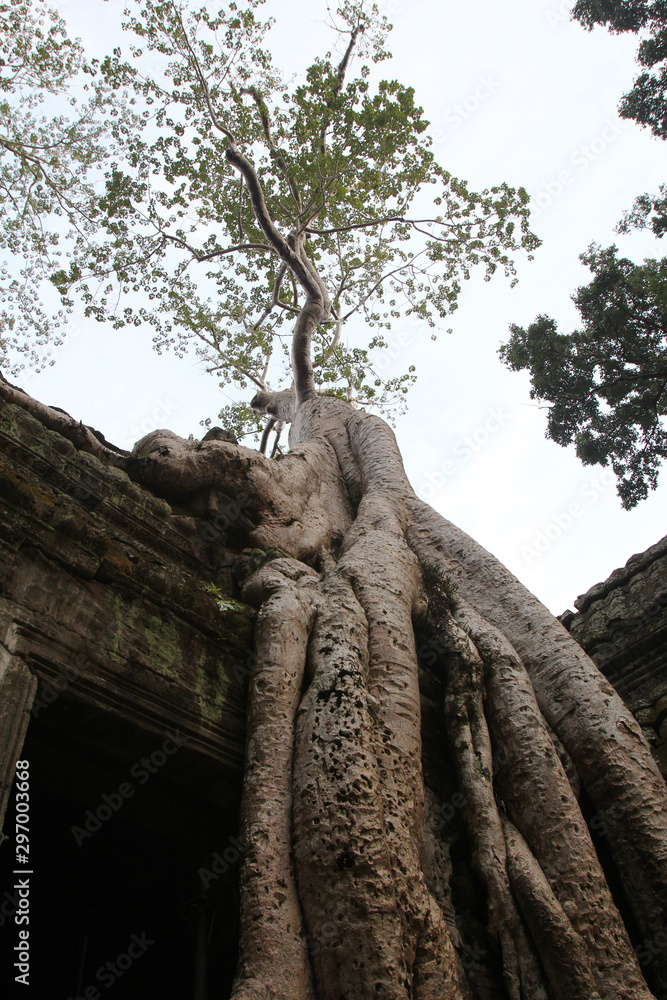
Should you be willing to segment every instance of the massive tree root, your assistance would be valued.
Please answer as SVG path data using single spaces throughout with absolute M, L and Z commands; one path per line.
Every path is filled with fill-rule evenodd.
M 276 460 L 224 441 L 188 442 L 161 430 L 140 441 L 125 466 L 135 479 L 177 501 L 206 488 L 230 499 L 246 496 L 239 549 L 263 549 L 266 557 L 241 555 L 239 566 L 250 566 L 240 596 L 258 607 L 254 664 L 249 684 L 247 750 L 241 830 L 250 843 L 242 870 L 241 954 L 232 998 L 310 1000 L 619 1000 L 667 1000 L 667 953 L 656 949 L 649 967 L 641 968 L 632 945 L 652 941 L 667 923 L 667 800 L 664 783 L 634 718 L 563 627 L 488 553 L 416 498 L 405 476 L 393 433 L 383 422 L 334 399 L 309 399 L 291 411 L 289 398 L 267 398 L 261 404 L 281 419 L 292 418 L 290 451 Z M 426 790 L 423 775 L 423 707 L 439 703 L 435 740 L 442 739 Z M 602 867 L 585 819 L 602 813 L 610 830 Z M 448 824 L 430 824 L 425 808 L 444 811 Z
M 667 820 L 664 784 L 636 723 L 608 684 L 556 620 L 487 553 L 416 498 L 407 481 L 393 435 L 385 423 L 332 399 L 307 400 L 293 414 L 289 397 L 267 398 L 263 408 L 292 421 L 290 453 L 276 461 L 225 444 L 180 453 L 181 443 L 144 441 L 134 474 L 162 489 L 193 476 L 193 469 L 229 492 L 244 486 L 254 498 L 252 544 L 285 552 L 244 585 L 262 606 L 256 639 L 257 666 L 251 682 L 244 823 L 258 831 L 243 872 L 242 956 L 233 997 L 428 998 L 507 996 L 514 1000 L 666 997 L 663 960 L 657 954 L 647 987 L 618 906 L 635 913 L 631 932 L 650 939 L 665 924 Z M 416 633 L 431 637 L 432 671 L 444 694 L 442 721 L 459 790 L 471 864 L 485 898 L 485 962 L 500 969 L 503 986 L 493 985 L 465 960 L 465 932 L 446 878 L 433 879 L 433 845 L 425 844 L 420 693 Z M 615 872 L 604 873 L 577 797 L 580 777 L 593 809 L 616 818 L 610 843 Z

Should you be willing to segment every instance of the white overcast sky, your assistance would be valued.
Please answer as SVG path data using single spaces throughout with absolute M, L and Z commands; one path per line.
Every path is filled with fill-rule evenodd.
M 420 378 L 396 431 L 410 479 L 419 494 L 499 557 L 554 613 L 560 613 L 583 592 L 665 534 L 667 471 L 659 489 L 632 512 L 622 511 L 609 470 L 582 466 L 573 453 L 545 439 L 545 413 L 529 400 L 527 375 L 508 373 L 495 354 L 511 323 L 529 324 L 540 311 L 556 318 L 561 332 L 570 332 L 579 318 L 569 295 L 590 276 L 577 257 L 593 240 L 605 246 L 615 241 L 634 260 L 665 255 L 667 248 L 644 233 L 620 238 L 613 228 L 638 193 L 656 190 L 665 179 L 666 145 L 617 115 L 617 104 L 637 73 L 635 36 L 615 37 L 600 29 L 590 34 L 569 20 L 569 3 L 546 0 L 439 2 L 435 0 L 387 0 L 381 5 L 394 25 L 389 46 L 395 57 L 384 73 L 413 86 L 431 124 L 437 157 L 448 170 L 479 188 L 503 181 L 526 187 L 533 199 L 535 230 L 544 242 L 532 262 L 521 260 L 515 289 L 503 277 L 469 282 L 452 321 L 453 332 L 432 343 L 426 330 L 403 323 L 390 334 L 394 354 L 414 360 Z M 58 405 L 125 448 L 155 427 L 167 427 L 184 436 L 201 436 L 200 420 L 214 417 L 226 402 L 215 382 L 192 361 L 154 354 L 149 330 L 113 332 L 78 318 L 69 341 L 55 353 L 56 363 L 44 373 L 20 376 L 17 383 L 45 403 Z M 267 0 L 264 10 L 276 18 L 272 47 L 286 74 L 298 73 L 331 42 L 323 22 L 327 3 Z M 54 3 L 92 54 L 121 43 L 122 0 L 62 0 Z

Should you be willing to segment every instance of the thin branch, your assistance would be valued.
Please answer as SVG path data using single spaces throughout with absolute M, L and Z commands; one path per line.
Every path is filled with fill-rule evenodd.
M 428 232 L 419 228 L 420 225 L 437 224 L 441 229 L 458 230 L 464 228 L 470 230 L 473 226 L 489 222 L 491 215 L 479 220 L 475 220 L 446 223 L 431 219 L 410 219 L 400 215 L 387 216 L 323 230 L 314 229 L 307 225 L 304 231 L 310 235 L 324 236 L 333 235 L 352 230 L 372 227 L 390 222 L 400 222 L 410 226 L 429 238 L 442 242 L 451 242 L 451 237 L 442 237 L 433 232 Z
M 341 62 L 338 67 L 337 72 L 337 84 L 334 90 L 334 97 L 338 96 L 343 85 L 346 72 L 358 35 L 364 31 L 363 26 L 359 25 L 352 31 L 349 44 Z
M 206 254 L 201 254 L 184 239 L 169 233 L 157 226 L 156 227 L 158 232 L 166 239 L 179 245 L 185 249 L 199 262 L 210 260 L 221 256 L 240 251 L 252 250 L 273 252 L 273 248 L 267 244 L 257 244 L 253 243 L 239 244 L 232 247 L 219 249 Z
M 63 192 L 60 185 L 54 180 L 46 170 L 43 162 L 39 156 L 28 153 L 21 144 L 16 144 L 0 136 L 0 145 L 16 156 L 22 164 L 26 172 L 30 172 L 33 177 L 26 198 L 23 214 L 25 217 L 30 192 L 36 183 L 41 180 L 47 185 L 60 205 L 66 212 L 71 224 L 75 225 L 71 213 L 75 216 L 79 215 L 88 222 L 92 222 L 92 217 L 88 215 L 74 202 L 69 199 Z
M 327 303 L 326 311 L 328 312 L 328 297 L 324 284 L 308 259 L 294 240 L 295 247 L 280 233 L 269 213 L 259 179 L 253 166 L 243 153 L 232 143 L 225 152 L 228 162 L 243 174 L 255 216 L 259 225 L 271 246 L 292 271 L 307 294 L 322 303 Z
M 277 272 L 274 282 L 274 288 L 271 300 L 260 317 L 252 326 L 251 330 L 256 331 L 268 317 L 274 308 L 278 304 L 282 281 L 287 271 L 287 265 L 283 262 Z
M 267 106 L 261 94 L 254 86 L 241 89 L 241 93 L 251 95 L 259 111 L 263 130 L 268 147 L 290 188 L 291 193 L 298 210 L 302 211 L 302 201 L 299 189 L 289 169 L 281 151 L 275 144 L 271 131 Z
M 351 32 L 351 38 L 345 53 L 337 69 L 336 75 L 337 81 L 333 91 L 332 99 L 327 102 L 327 108 L 330 109 L 334 99 L 338 97 L 343 85 L 347 68 L 359 33 L 363 31 L 363 27 L 359 25 Z M 321 156 L 325 156 L 326 152 L 326 135 L 329 124 L 329 119 L 325 117 L 320 133 L 320 152 Z
M 269 366 L 272 354 L 272 350 L 270 347 L 267 353 L 266 361 L 262 376 L 262 380 L 264 389 L 267 389 L 266 381 L 268 374 Z
M 239 192 L 238 215 L 239 239 L 241 242 L 245 235 L 242 223 L 242 208 L 244 184 L 244 180 L 243 175 L 239 175 Z
M 353 223 L 346 225 L 322 230 L 314 229 L 309 226 L 304 231 L 310 235 L 324 236 L 333 235 L 352 230 L 371 227 L 384 224 L 388 222 L 402 222 L 407 224 L 410 220 L 406 220 L 404 217 L 393 215 L 358 223 Z
M 364 305 L 373 294 L 382 284 L 385 281 L 392 276 L 413 266 L 415 260 L 427 251 L 423 250 L 406 263 L 403 263 L 398 267 L 386 273 L 377 281 L 363 298 L 349 311 L 341 318 L 343 323 Z
M 207 107 L 211 121 L 215 128 L 225 136 L 229 142 L 233 144 L 235 140 L 231 132 L 220 123 L 214 110 L 208 85 L 203 73 L 196 54 L 191 45 L 177 5 L 172 1 L 171 5 L 182 32 L 185 44 L 192 61 L 192 65 L 199 81 Z
M 343 322 L 340 317 L 336 317 L 335 324 L 335 329 L 334 336 L 328 348 L 323 353 L 320 358 L 314 359 L 313 364 L 314 368 L 322 367 L 331 357 L 334 353 L 340 341 L 341 334 L 342 332 Z
M 283 302 L 280 298 L 276 303 L 277 307 L 278 307 L 295 315 L 299 315 L 300 309 L 288 303 Z
M 294 299 L 294 305 L 298 310 L 298 290 L 294 275 L 290 272 L 290 278 L 292 286 L 293 293 Z
M 233 368 L 237 373 L 252 382 L 260 389 L 266 391 L 266 384 L 256 375 L 238 365 L 234 365 Z M 228 371 L 228 366 L 221 364 L 213 364 L 206 368 L 207 374 L 212 374 L 220 370 Z M 207 343 L 210 343 L 207 338 L 198 333 L 198 336 Z
M 266 391 L 266 384 L 264 380 L 256 376 L 250 372 L 237 366 L 237 370 L 251 381 L 261 389 Z

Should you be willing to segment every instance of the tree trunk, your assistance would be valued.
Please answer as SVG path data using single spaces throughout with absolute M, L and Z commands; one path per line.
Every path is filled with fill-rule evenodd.
M 249 843 L 242 870 L 241 954 L 232 998 L 310 1000 L 568 1000 L 667 999 L 666 949 L 659 947 L 667 920 L 667 817 L 665 785 L 638 726 L 616 694 L 564 628 L 492 556 L 416 498 L 406 478 L 394 436 L 386 423 L 334 398 L 312 398 L 279 413 L 292 412 L 290 452 L 275 459 L 223 441 L 190 442 L 160 430 L 139 442 L 127 464 L 129 475 L 167 497 L 182 498 L 209 485 L 230 498 L 245 493 L 239 564 L 243 599 L 259 607 L 249 699 L 242 833 Z M 608 819 L 610 834 L 600 861 L 586 819 L 594 811 Z M 423 713 L 439 720 L 424 745 Z M 269 413 L 279 405 L 266 394 L 261 403 Z

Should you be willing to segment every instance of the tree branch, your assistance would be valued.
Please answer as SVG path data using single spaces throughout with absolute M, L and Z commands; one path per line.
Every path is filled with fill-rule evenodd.
M 201 254 L 184 239 L 169 233 L 159 227 L 156 227 L 161 236 L 166 239 L 177 244 L 185 249 L 199 262 L 215 259 L 217 257 L 241 251 L 252 250 L 274 252 L 272 247 L 266 244 L 245 243 L 234 246 L 213 251 L 207 254 Z
M 250 95 L 253 99 L 258 108 L 264 134 L 270 151 L 289 186 L 293 199 L 300 213 L 302 209 L 302 199 L 297 185 L 288 167 L 281 150 L 276 146 L 272 136 L 266 103 L 257 88 L 251 86 L 242 89 L 241 93 Z
M 215 128 L 225 136 L 230 143 L 234 143 L 234 136 L 220 123 L 214 110 L 207 82 L 202 71 L 198 58 L 191 45 L 178 6 L 172 1 L 171 5 L 178 23 L 181 29 L 182 35 L 191 60 L 192 65 L 202 90 L 211 121 Z
M 319 277 L 315 281 L 309 270 L 305 267 L 302 258 L 290 245 L 288 241 L 279 231 L 269 213 L 259 179 L 252 164 L 232 141 L 226 151 L 226 158 L 244 177 L 255 216 L 271 247 L 281 258 L 293 272 L 306 292 L 306 293 L 321 298 L 323 286 Z
M 330 359 L 339 343 L 342 331 L 343 323 L 342 319 L 336 315 L 335 320 L 335 329 L 333 338 L 328 348 L 324 351 L 320 357 L 315 359 L 312 367 L 317 368 L 321 367 Z
M 287 266 L 284 262 L 280 267 L 276 275 L 273 294 L 272 298 L 261 317 L 253 324 L 252 329 L 257 330 L 270 314 L 275 306 L 279 306 L 287 310 L 292 310 L 298 314 L 299 310 L 286 303 L 281 302 L 279 297 L 283 279 L 287 271 Z
M 409 261 L 390 271 L 385 273 L 372 287 L 364 297 L 350 310 L 342 317 L 342 322 L 344 322 L 362 307 L 365 303 L 382 284 L 382 283 L 395 274 L 399 273 L 404 270 L 413 266 L 416 258 L 426 252 L 423 250 Z
M 336 71 L 337 82 L 334 88 L 332 99 L 327 102 L 327 108 L 330 109 L 334 99 L 338 97 L 343 85 L 346 71 L 359 33 L 363 31 L 363 27 L 359 25 L 351 31 L 351 38 L 345 53 Z M 326 135 L 330 121 L 325 117 L 320 134 L 320 153 L 323 157 L 326 153 Z
M 320 230 L 307 226 L 304 231 L 310 235 L 324 236 L 333 235 L 352 230 L 371 227 L 384 224 L 388 222 L 402 222 L 409 225 L 410 221 L 400 216 L 392 215 L 357 223 L 353 223 L 324 230 Z M 320 208 L 316 214 L 322 209 Z

